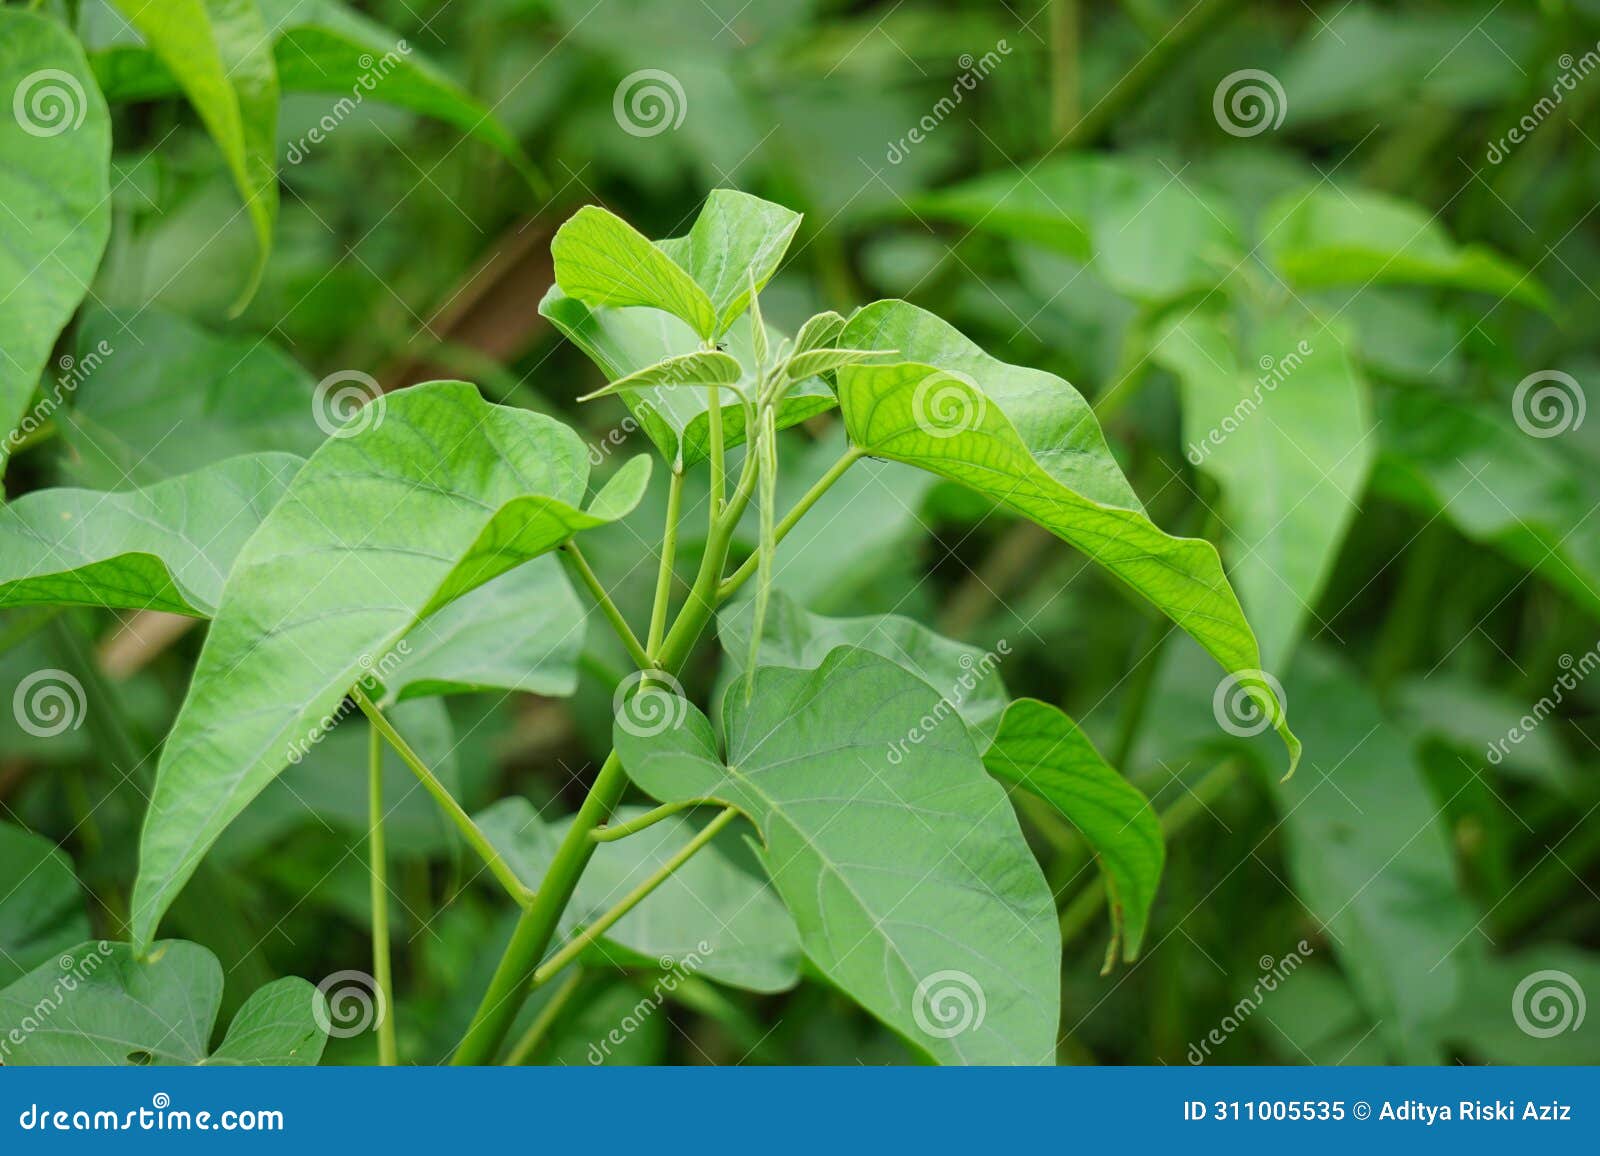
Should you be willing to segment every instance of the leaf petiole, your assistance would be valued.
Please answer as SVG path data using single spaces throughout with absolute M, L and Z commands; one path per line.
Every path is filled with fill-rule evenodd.
M 778 523 L 774 531 L 774 546 L 782 540 L 811 508 L 848 469 L 853 463 L 866 455 L 854 447 L 850 447 L 813 485 Z M 738 590 L 756 571 L 759 565 L 759 556 L 752 555 L 718 587 L 718 600 L 725 600 Z
M 597 842 L 609 842 L 618 840 L 639 832 L 679 812 L 702 804 L 700 800 L 690 800 L 664 804 L 632 820 L 612 826 L 601 826 L 593 828 L 590 832 L 590 837 Z
M 383 735 L 375 724 L 369 727 L 369 829 L 368 838 L 374 982 L 384 1011 L 377 1023 L 378 1062 L 380 1066 L 394 1066 L 398 1061 L 390 947 L 386 851 L 383 824 L 384 819 L 382 761 Z
M 592 596 L 633 660 L 640 669 L 649 669 L 653 665 L 648 654 L 582 554 L 576 542 L 570 540 L 560 548 L 560 552 Z

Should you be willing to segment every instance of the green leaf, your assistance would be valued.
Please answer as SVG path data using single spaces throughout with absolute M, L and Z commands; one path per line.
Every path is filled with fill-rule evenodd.
M 1021 699 L 1008 706 L 983 761 L 991 774 L 1007 783 L 1025 788 L 1047 801 L 1081 832 L 1093 851 L 1105 881 L 1114 931 L 1105 962 L 1109 970 L 1121 942 L 1124 961 L 1137 959 L 1166 856 L 1160 822 L 1145 796 L 1107 763 L 1073 720 L 1054 706 L 1032 699 Z
M 672 700 L 665 730 L 624 712 L 614 728 L 615 747 L 632 779 L 660 801 L 712 799 L 740 808 L 760 830 L 766 869 L 798 926 L 806 954 L 825 975 L 872 1013 L 941 1063 L 1053 1063 L 1059 1002 L 1059 936 L 1051 896 L 1001 788 L 986 773 L 965 727 L 929 725 L 925 717 L 937 706 L 938 693 L 891 662 L 860 649 L 838 649 L 814 672 L 767 667 L 756 672 L 753 698 L 731 693 L 724 699 L 725 762 L 708 720 L 684 700 Z M 893 758 L 891 752 L 914 732 L 923 736 L 914 758 Z
M 684 321 L 704 341 L 720 332 L 716 307 L 704 289 L 674 260 L 620 218 L 599 206 L 585 205 L 558 229 L 551 243 L 556 285 L 565 295 L 592 308 L 602 306 L 614 308 L 644 306 L 668 312 Z
M 322 996 L 312 985 L 298 978 L 279 979 L 257 990 L 237 1012 L 220 1047 L 209 1055 L 209 1043 L 222 998 L 223 971 L 214 954 L 197 944 L 181 941 L 158 942 L 145 959 L 136 958 L 128 944 L 87 942 L 43 964 L 0 993 L 0 1056 L 7 1065 L 228 1065 L 315 1066 L 326 1042 Z
M 1302 288 L 1397 283 L 1436 285 L 1509 297 L 1548 310 L 1550 297 L 1534 276 L 1484 246 L 1457 245 L 1437 219 L 1415 204 L 1375 192 L 1318 187 L 1314 191 L 1288 194 L 1266 210 L 1260 225 L 1264 251 L 1290 282 Z
M 0 117 L 0 202 L 9 210 L 0 219 L 0 281 L 8 295 L 0 325 L 0 476 L 18 438 L 48 418 L 47 399 L 33 415 L 27 406 L 57 338 L 89 288 L 109 236 L 111 217 L 109 170 L 111 135 L 108 111 L 75 39 L 58 21 L 10 7 L 0 10 L 0 91 L 11 101 L 10 114 Z
M 912 619 L 895 615 L 830 618 L 814 614 L 779 590 L 774 592 L 770 610 L 764 621 L 758 665 L 815 670 L 835 648 L 856 646 L 895 663 L 943 695 L 941 714 L 955 712 L 973 731 L 976 741 L 985 741 L 1008 703 L 1008 694 L 996 670 L 1011 649 L 1002 639 L 993 653 L 943 637 Z M 748 599 L 724 609 L 718 617 L 718 631 L 726 659 L 735 677 L 743 674 L 750 647 L 752 604 Z
M 220 336 L 160 308 L 147 306 L 134 311 L 87 307 L 76 329 L 75 389 L 72 408 L 55 415 L 71 452 L 65 465 L 78 484 L 109 489 L 164 480 L 239 454 L 276 450 L 308 458 L 326 436 L 317 423 L 313 377 L 278 347 L 263 338 Z
M 897 351 L 871 350 L 859 350 L 823 347 L 794 355 L 786 362 L 785 373 L 790 380 L 799 380 L 809 377 L 832 373 L 845 366 L 876 359 L 885 359 Z
M 1454 1004 L 1464 956 L 1477 949 L 1476 921 L 1457 888 L 1450 838 L 1404 735 L 1386 721 L 1372 695 L 1344 667 L 1315 648 L 1303 648 L 1287 686 L 1290 700 L 1316 705 L 1300 715 L 1314 762 L 1294 780 L 1274 785 L 1288 846 L 1288 862 L 1295 896 L 1326 929 L 1345 970 L 1395 1057 L 1406 1062 L 1437 1062 L 1422 1027 Z
M 983 175 L 961 185 L 911 199 L 914 212 L 1061 252 L 1090 265 L 1118 292 L 1137 300 L 1160 302 L 1193 290 L 1211 290 L 1240 258 L 1242 248 L 1235 228 L 1217 199 L 1201 192 L 1161 163 L 1087 155 L 1046 160 L 1021 176 L 1010 170 Z
M 1161 332 L 1154 357 L 1179 377 L 1187 460 L 1219 482 L 1232 578 L 1259 637 L 1266 668 L 1285 666 L 1321 591 L 1356 512 L 1376 450 L 1366 382 L 1353 363 L 1342 331 L 1300 311 L 1241 312 L 1224 318 L 1191 313 Z
M 236 559 L 184 704 L 163 749 L 141 843 L 140 873 L 134 890 L 133 938 L 136 948 L 147 948 L 162 914 L 219 833 L 301 748 L 315 742 L 358 678 L 386 679 L 397 666 L 400 642 L 428 638 L 428 616 L 501 574 L 557 546 L 577 531 L 615 520 L 638 502 L 649 476 L 649 459 L 636 458 L 615 475 L 587 512 L 580 509 L 588 471 L 587 450 L 574 432 L 546 416 L 489 405 L 467 383 L 437 382 L 408 389 L 367 406 L 312 457 Z
M 720 336 L 748 306 L 753 292 L 759 292 L 774 275 L 803 217 L 785 207 L 730 189 L 715 189 L 708 196 L 691 230 L 685 237 L 661 240 L 657 245 L 695 280 L 710 300 L 716 316 L 715 332 L 705 336 Z
M 798 356 L 812 351 L 834 345 L 846 327 L 846 319 L 834 311 L 826 311 L 815 315 L 807 320 L 796 335 L 794 347 L 794 356 Z
M 670 358 L 698 351 L 703 343 L 684 321 L 657 309 L 592 309 L 552 287 L 540 304 L 540 312 L 597 365 L 608 380 L 620 379 Z M 623 391 L 622 396 L 631 413 L 673 469 L 678 472 L 706 459 L 710 448 L 708 391 L 657 386 Z M 821 380 L 809 379 L 786 391 L 776 412 L 778 429 L 787 428 L 837 405 L 833 394 Z M 748 312 L 736 320 L 725 336 L 726 351 L 738 360 L 744 372 L 731 391 L 753 398 L 759 382 L 755 378 L 751 321 Z M 735 396 L 722 405 L 723 440 L 726 447 L 742 444 L 746 439 L 744 406 Z M 776 344 L 777 331 L 769 330 L 769 342 Z
M 82 895 L 70 859 L 50 840 L 10 823 L 0 822 L 0 989 L 47 960 L 53 963 L 60 952 L 87 939 L 90 929 Z
M 143 0 L 112 0 L 176 80 L 223 155 L 253 226 L 259 256 L 234 311 L 243 310 L 260 282 L 271 248 L 278 203 L 276 143 L 279 89 L 268 29 L 255 0 L 175 0 L 159 5 Z
M 284 453 L 240 456 L 142 489 L 111 493 L 71 488 L 37 490 L 0 509 L 0 606 L 62 604 L 159 611 L 204 617 L 215 611 L 232 562 L 302 467 L 301 459 Z
M 655 364 L 632 373 L 578 399 L 581 403 L 634 390 L 662 387 L 688 386 L 737 385 L 744 373 L 737 359 L 721 351 L 695 351 L 689 353 L 671 356 Z
M 1437 1024 L 1438 1037 L 1477 1062 L 1510 1065 L 1593 1065 L 1600 1062 L 1600 1020 L 1586 1004 L 1600 986 L 1600 954 L 1555 942 L 1537 944 L 1509 954 L 1474 960 L 1467 967 L 1459 999 Z
M 799 980 L 800 946 L 794 923 L 742 842 L 725 830 L 609 930 L 594 951 L 599 961 L 616 966 L 660 967 L 666 959 L 708 979 L 763 993 L 792 988 Z M 559 933 L 564 938 L 606 912 L 692 840 L 704 822 L 676 814 L 624 839 L 599 844 L 563 916 Z M 528 887 L 537 888 L 571 819 L 546 823 L 527 799 L 507 797 L 476 817 L 476 822 Z M 644 807 L 621 807 L 612 815 L 612 823 L 623 823 L 647 813 Z
M 847 367 L 839 372 L 839 398 L 852 443 L 868 453 L 908 463 L 963 484 L 1015 510 L 1080 549 L 1147 599 L 1204 646 L 1268 715 L 1289 749 L 1291 773 L 1301 746 L 1288 727 L 1284 711 L 1262 673 L 1256 640 L 1209 541 L 1169 537 L 1146 517 L 1110 455 L 1091 410 L 1069 386 L 1050 375 L 995 363 L 947 324 L 901 301 L 867 306 L 852 319 L 845 336 L 851 345 L 900 349 L 904 356 L 926 363 Z

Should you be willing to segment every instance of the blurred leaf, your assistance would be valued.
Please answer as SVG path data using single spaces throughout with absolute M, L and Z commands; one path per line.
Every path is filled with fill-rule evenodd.
M 932 726 L 910 760 L 886 758 L 895 745 L 922 731 L 938 697 L 924 683 L 882 658 L 857 649 L 839 649 L 815 673 L 769 667 L 756 672 L 753 698 L 728 694 L 724 706 L 728 762 L 722 761 L 709 721 L 687 702 L 676 700 L 677 726 L 646 739 L 625 705 L 614 732 L 615 747 L 632 779 L 661 801 L 714 798 L 739 807 L 760 829 L 767 870 L 798 926 L 807 955 L 829 978 L 873 1014 L 942 1063 L 1052 1063 L 1059 999 L 1059 938 L 1051 896 L 999 786 L 988 777 L 964 727 Z
M 112 493 L 58 487 L 31 493 L 0 510 L 0 606 L 59 604 L 162 611 L 206 618 L 215 611 L 235 556 L 283 495 L 304 463 L 289 454 L 256 454 L 233 458 L 144 488 Z
M 223 971 L 214 954 L 195 943 L 171 940 L 154 944 L 148 958 L 137 960 L 128 944 L 85 943 L 42 965 L 0 993 L 0 1037 L 7 1037 L 6 1065 L 245 1065 L 314 1066 L 321 1057 L 327 1034 L 317 1021 L 323 996 L 302 978 L 284 978 L 258 989 L 237 1012 L 221 1045 L 209 1055 L 209 1043 L 222 998 Z
M 1199 641 L 1271 717 L 1289 751 L 1291 771 L 1301 749 L 1269 685 L 1262 679 L 1257 644 L 1210 542 L 1168 537 L 1145 516 L 1105 446 L 1092 414 L 1080 400 L 1074 405 L 1059 379 L 1009 366 L 991 375 L 989 359 L 946 324 L 902 302 L 880 302 L 857 313 L 846 332 L 846 341 L 864 347 L 899 348 L 907 358 L 923 358 L 932 364 L 848 367 L 840 372 L 838 394 L 854 446 L 869 453 L 913 464 L 966 485 L 1014 509 L 1080 549 L 1149 600 Z
M 253 226 L 258 252 L 256 263 L 234 308 L 240 311 L 256 291 L 270 252 L 278 205 L 277 150 L 278 82 L 267 25 L 255 0 L 174 0 L 157 6 L 145 0 L 112 0 L 173 76 L 223 154 Z
M 648 476 L 648 459 L 636 459 L 581 511 L 588 470 L 586 450 L 574 432 L 544 415 L 488 405 L 469 384 L 440 382 L 408 389 L 370 404 L 311 458 L 236 561 L 181 712 L 164 746 L 141 848 L 140 872 L 133 896 L 135 946 L 148 945 L 162 914 L 222 829 L 336 713 L 356 680 L 388 676 L 400 643 L 427 628 L 427 616 L 515 566 L 558 546 L 577 531 L 614 520 L 636 505 Z
M 1436 1028 L 1442 1041 L 1464 1050 L 1471 1060 L 1491 1064 L 1520 1065 L 1593 1065 L 1600 1062 L 1600 1017 L 1587 1014 L 1587 996 L 1600 990 L 1600 955 L 1574 947 L 1551 943 L 1532 946 L 1513 953 L 1479 960 L 1467 969 L 1464 987 L 1455 1005 L 1440 1018 Z
M 1268 670 L 1286 666 L 1357 511 L 1376 450 L 1366 383 L 1350 358 L 1343 332 L 1300 310 L 1239 311 L 1227 316 L 1191 313 L 1162 331 L 1154 357 L 1178 376 L 1183 398 L 1186 457 L 1220 484 L 1230 573 L 1257 633 Z
M 1091 847 L 1106 885 L 1114 933 L 1105 959 L 1108 970 L 1116 957 L 1119 943 L 1126 963 L 1137 959 L 1166 857 L 1160 821 L 1146 797 L 1108 764 L 1072 719 L 1055 707 L 1034 699 L 1021 699 L 1008 706 L 983 761 L 989 772 L 1004 782 L 1023 788 L 1047 801 L 1078 829 Z
M 9 209 L 0 226 L 0 282 L 7 286 L 7 302 L 0 324 L 0 474 L 4 471 L 37 381 L 48 364 L 53 345 L 87 291 L 105 247 L 111 224 L 109 169 L 111 133 L 109 116 L 77 41 L 58 21 L 9 7 L 0 12 L 0 91 L 12 94 L 13 115 L 0 118 L 0 203 Z
M 1318 187 L 1307 192 L 1289 194 L 1268 209 L 1260 225 L 1263 250 L 1291 283 L 1304 288 L 1398 283 L 1442 286 L 1509 297 L 1540 308 L 1550 308 L 1549 295 L 1532 275 L 1486 247 L 1456 244 L 1434 215 L 1409 202 L 1375 192 Z
M 53 964 L 58 953 L 85 940 L 90 931 L 82 895 L 69 857 L 48 839 L 10 823 L 0 822 L 0 988 L 4 988 L 24 973 L 51 960 Z
M 728 985 L 764 993 L 791 989 L 799 980 L 800 942 L 792 920 L 738 837 L 723 832 L 608 930 L 595 952 L 600 960 L 622 967 L 658 968 L 672 965 Z M 605 913 L 686 845 L 704 823 L 678 814 L 622 839 L 599 844 L 561 920 L 563 938 Z M 548 824 L 527 799 L 507 797 L 478 815 L 475 820 L 528 887 L 537 887 L 570 823 L 570 817 Z M 648 808 L 622 806 L 611 816 L 613 825 L 641 817 Z
M 1519 725 L 1532 706 L 1507 694 L 1442 671 L 1427 676 L 1409 679 L 1397 686 L 1394 693 L 1398 714 L 1416 735 L 1442 738 L 1480 770 L 1488 760 L 1505 774 L 1523 778 L 1559 793 L 1571 793 L 1578 783 L 1570 758 L 1552 732 L 1540 729 L 1526 730 L 1520 742 L 1508 742 L 1508 734 L 1524 729 Z M 1503 744 L 1504 755 L 1490 754 Z

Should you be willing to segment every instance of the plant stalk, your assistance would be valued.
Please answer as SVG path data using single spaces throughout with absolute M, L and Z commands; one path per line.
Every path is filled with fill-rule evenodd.
M 774 534 L 774 544 L 781 542 L 799 521 L 847 470 L 854 462 L 867 455 L 852 446 L 818 479 L 776 526 Z M 739 589 L 758 569 L 759 557 L 753 554 L 718 588 L 718 599 L 725 600 Z
M 568 562 L 570 567 L 589 591 L 633 660 L 640 669 L 648 669 L 651 664 L 647 651 L 640 642 L 584 557 L 576 542 L 570 540 L 561 547 L 561 552 Z
M 377 1024 L 379 1066 L 393 1066 L 398 1063 L 388 910 L 387 869 L 384 827 L 382 756 L 384 736 L 375 725 L 369 725 L 369 864 L 374 982 L 384 1011 Z
M 670 606 L 676 547 L 684 478 L 681 472 L 673 471 L 670 476 L 662 549 L 654 600 L 645 648 L 649 654 L 654 654 L 660 647 Z
M 598 842 L 610 842 L 619 840 L 648 828 L 673 815 L 702 804 L 700 800 L 687 800 L 662 805 L 630 821 L 615 825 L 603 825 L 590 831 L 590 837 Z

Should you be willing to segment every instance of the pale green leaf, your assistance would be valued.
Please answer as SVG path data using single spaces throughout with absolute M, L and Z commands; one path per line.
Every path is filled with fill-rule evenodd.
M 1538 307 L 1549 307 L 1548 294 L 1532 274 L 1484 246 L 1456 244 L 1435 217 L 1414 204 L 1376 192 L 1319 187 L 1313 191 L 1288 194 L 1266 210 L 1260 225 L 1265 253 L 1293 285 L 1306 288 L 1394 283 L 1436 285 L 1509 297 Z
M 789 989 L 799 980 L 800 946 L 794 923 L 738 837 L 725 830 L 605 933 L 595 952 L 598 960 L 617 966 L 663 967 L 665 959 L 705 978 L 754 991 L 769 992 Z M 563 938 L 609 910 L 692 839 L 704 822 L 676 814 L 624 839 L 600 843 L 561 919 Z M 571 818 L 546 823 L 526 798 L 507 798 L 475 817 L 480 827 L 528 887 L 537 888 Z M 621 807 L 612 815 L 612 823 L 624 823 L 645 813 L 645 807 Z
M 659 241 L 659 248 L 681 266 L 706 293 L 715 311 L 716 332 L 710 336 L 720 336 L 749 305 L 751 294 L 760 291 L 775 273 L 803 217 L 780 205 L 729 189 L 712 190 L 687 236 Z
M 253 226 L 259 256 L 235 308 L 241 309 L 255 292 L 270 252 L 278 204 L 277 167 L 277 126 L 279 87 L 268 28 L 255 0 L 172 0 L 158 5 L 145 0 L 112 0 L 178 83 L 223 155 Z
M 223 971 L 214 954 L 199 945 L 183 941 L 158 942 L 144 959 L 136 958 L 128 944 L 86 942 L 46 962 L 0 993 L 0 1056 L 7 1065 L 135 1066 L 140 1065 L 229 1065 L 315 1066 L 321 1056 L 327 1033 L 318 1023 L 322 996 L 309 982 L 292 976 L 258 988 L 237 1012 L 221 1045 L 211 1054 L 209 1043 L 222 998 Z
M 71 488 L 37 490 L 0 509 L 0 606 L 66 604 L 137 610 L 154 610 L 204 617 L 215 611 L 233 560 L 291 483 L 303 461 L 289 454 L 259 454 L 233 458 L 144 488 L 112 493 Z
M 939 694 L 895 664 L 861 649 L 837 649 L 814 673 L 773 667 L 756 671 L 753 697 L 730 693 L 724 700 L 725 762 L 707 718 L 683 699 L 672 700 L 672 727 L 649 736 L 637 718 L 621 715 L 614 730 L 615 746 L 631 778 L 659 800 L 713 799 L 740 808 L 759 829 L 767 871 L 797 924 L 806 954 L 825 975 L 873 1014 L 941 1063 L 1041 1064 L 1054 1061 L 1059 998 L 1059 936 L 1051 896 L 1002 789 L 987 775 L 965 726 L 923 726 Z M 924 734 L 913 758 L 892 759 L 889 752 L 913 732 Z
M 551 243 L 556 285 L 565 295 L 593 308 L 603 306 L 613 308 L 644 306 L 668 312 L 684 321 L 701 340 L 708 340 L 719 332 L 716 308 L 706 292 L 683 267 L 620 218 L 599 206 L 584 205 L 558 229 Z
M 1093 850 L 1106 884 L 1114 932 L 1107 955 L 1108 968 L 1115 958 L 1120 940 L 1124 961 L 1133 962 L 1141 948 L 1166 855 L 1160 822 L 1145 796 L 1108 764 L 1073 720 L 1052 705 L 1026 698 L 1008 706 L 983 761 L 992 775 L 1042 797 L 1078 829 Z
M 223 827 L 339 712 L 346 693 L 358 679 L 389 677 L 403 641 L 428 637 L 427 616 L 510 569 L 558 546 L 577 531 L 610 521 L 638 501 L 649 474 L 648 458 L 635 459 L 616 474 L 588 513 L 580 509 L 588 472 L 587 450 L 574 432 L 546 416 L 487 404 L 467 383 L 440 382 L 409 388 L 364 408 L 311 458 L 235 561 L 184 704 L 164 746 L 141 843 L 140 873 L 134 890 L 133 942 L 147 946 L 164 911 Z
M 732 386 L 740 382 L 743 372 L 738 360 L 724 352 L 700 350 L 668 357 L 657 363 L 632 373 L 577 399 L 584 402 L 633 390 L 681 386 Z
M 1225 317 L 1191 313 L 1162 331 L 1154 357 L 1178 376 L 1182 394 L 1185 449 L 1187 460 L 1218 481 L 1222 491 L 1221 521 L 1227 529 L 1222 551 L 1230 559 L 1232 579 L 1259 638 L 1267 669 L 1285 666 L 1322 589 L 1354 516 L 1376 452 L 1366 381 L 1352 361 L 1343 332 L 1301 311 L 1240 311 Z
M 0 821 L 0 988 L 87 938 L 90 930 L 83 897 L 69 857 L 48 839 L 10 823 Z
M 834 311 L 825 311 L 810 318 L 802 325 L 795 338 L 793 355 L 797 356 L 818 349 L 834 345 L 845 329 L 846 319 Z
M 852 345 L 894 347 L 928 364 L 845 367 L 839 374 L 839 399 L 853 445 L 871 454 L 912 464 L 963 484 L 1019 512 L 1080 549 L 1143 596 L 1202 644 L 1270 716 L 1289 750 L 1291 772 L 1300 750 L 1280 703 L 1263 677 L 1256 640 L 1210 542 L 1168 536 L 1146 517 L 1109 454 L 1091 411 L 1064 382 L 1045 374 L 997 364 L 944 323 L 902 302 L 880 302 L 859 312 L 845 332 Z
M 0 90 L 11 103 L 0 120 L 0 201 L 9 211 L 0 215 L 0 279 L 7 297 L 0 325 L 0 475 L 19 437 L 46 421 L 60 399 L 59 391 L 47 388 L 44 409 L 30 415 L 29 402 L 57 338 L 89 288 L 109 236 L 111 213 L 109 183 L 110 119 L 77 41 L 59 21 L 11 7 L 0 10 Z
M 785 374 L 791 381 L 832 373 L 845 366 L 873 360 L 888 361 L 896 351 L 884 350 L 859 350 L 824 347 L 793 355 L 785 365 Z

